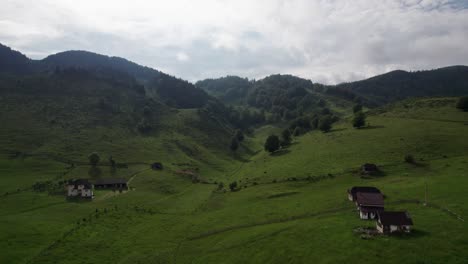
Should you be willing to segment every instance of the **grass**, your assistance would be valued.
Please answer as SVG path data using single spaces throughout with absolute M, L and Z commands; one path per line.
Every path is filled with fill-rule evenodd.
M 336 125 L 331 133 L 312 132 L 297 138 L 285 155 L 270 155 L 261 150 L 266 135 L 282 131 L 275 127 L 261 127 L 245 142 L 246 152 L 239 155 L 245 162 L 225 154 L 219 148 L 203 147 L 204 134 L 195 131 L 193 135 L 176 132 L 174 137 L 181 140 L 188 149 L 173 148 L 177 143 L 167 143 L 170 132 L 157 136 L 127 139 L 143 149 L 126 148 L 116 142 L 105 151 L 119 151 L 117 157 L 132 157 L 133 152 L 146 161 L 160 159 L 170 166 L 162 171 L 147 170 L 148 165 L 136 164 L 114 172 L 120 177 L 133 178 L 130 191 L 120 194 L 100 190 L 92 202 L 68 202 L 63 196 L 31 191 L 29 187 L 38 181 L 87 176 L 88 166 L 78 166 L 71 170 L 67 164 L 36 156 L 19 159 L 1 158 L 0 185 L 3 190 L 22 190 L 0 198 L 0 263 L 339 263 L 357 261 L 369 263 L 465 263 L 467 258 L 468 234 L 467 178 L 465 173 L 468 168 L 467 115 L 447 106 L 447 100 L 442 98 L 406 102 L 419 113 L 416 119 L 406 113 L 407 107 L 397 105 L 369 117 L 371 128 L 355 130 L 346 122 Z M 354 206 L 347 200 L 346 189 L 354 185 L 371 185 L 380 188 L 386 195 L 386 209 L 409 210 L 415 224 L 413 234 L 398 236 L 380 236 L 365 240 L 353 231 L 356 227 L 376 225 L 371 221 L 360 221 Z M 184 167 L 197 167 L 212 181 L 228 183 L 235 180 L 243 187 L 237 192 L 218 191 L 215 184 L 193 184 L 190 179 L 173 173 L 177 168 Z M 354 172 L 364 162 L 375 162 L 384 172 L 382 176 L 365 179 Z M 175 128 L 192 121 L 194 113 L 189 110 L 178 114 L 167 125 Z M 415 156 L 420 166 L 404 163 L 404 155 L 410 153 Z M 428 189 L 428 206 L 423 206 L 426 182 Z M 196 148 L 201 152 L 192 160 L 190 151 Z M 102 167 L 103 177 L 111 176 L 110 169 Z M 425 100 L 436 100 L 432 108 L 426 105 Z M 149 156 L 151 146 L 158 150 Z M 303 180 L 309 176 L 318 180 Z M 434 118 L 431 111 L 439 113 Z M 285 179 L 295 177 L 296 181 Z

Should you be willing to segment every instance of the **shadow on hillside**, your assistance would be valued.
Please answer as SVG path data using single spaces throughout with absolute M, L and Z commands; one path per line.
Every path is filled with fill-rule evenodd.
M 280 150 L 279 150 L 275 152 L 271 153 L 271 156 L 281 156 L 289 153 L 291 151 L 287 149 L 282 149 Z
M 372 129 L 376 129 L 385 128 L 385 126 L 381 125 L 370 125 L 368 126 L 359 128 L 363 130 Z

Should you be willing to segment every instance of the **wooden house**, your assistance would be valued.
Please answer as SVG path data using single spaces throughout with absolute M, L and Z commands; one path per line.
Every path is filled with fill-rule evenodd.
M 95 189 L 102 189 L 127 190 L 128 188 L 127 180 L 123 178 L 102 178 L 104 179 L 99 179 L 95 181 L 94 185 Z
M 66 188 L 67 188 L 67 195 L 68 197 L 72 197 L 85 198 L 92 199 L 94 195 L 93 192 L 93 187 L 91 183 L 88 180 L 84 179 L 75 179 L 77 180 L 72 180 L 68 181 Z
M 411 226 L 413 226 L 413 222 L 408 212 L 404 211 L 384 211 L 378 213 L 378 219 L 376 224 L 378 232 L 387 234 L 397 232 L 411 232 Z
M 378 217 L 378 213 L 384 211 L 384 202 L 383 195 L 380 193 L 356 192 L 356 199 L 355 203 L 359 211 L 360 219 L 375 219 Z
M 356 199 L 357 192 L 374 193 L 381 193 L 380 190 L 375 187 L 363 186 L 356 186 L 349 189 L 348 190 L 348 199 L 351 201 L 355 201 Z

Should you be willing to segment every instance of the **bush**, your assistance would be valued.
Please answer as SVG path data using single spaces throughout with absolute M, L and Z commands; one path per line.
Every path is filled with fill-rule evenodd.
M 361 112 L 363 107 L 362 106 L 361 104 L 356 104 L 353 108 L 353 112 L 356 113 Z
M 237 137 L 233 137 L 231 140 L 230 148 L 234 153 L 239 147 L 239 142 Z
M 355 114 L 353 121 L 353 127 L 358 128 L 363 127 L 365 125 L 366 117 L 364 113 L 360 111 L 356 113 Z
M 463 96 L 465 97 L 460 97 L 458 101 L 456 106 L 457 108 L 462 110 L 464 111 L 468 111 L 468 96 Z
M 282 145 L 286 146 L 290 144 L 291 142 L 291 133 L 289 129 L 285 129 L 282 133 Z
M 96 166 L 99 163 L 100 159 L 99 155 L 95 152 L 91 153 L 88 157 L 89 161 L 92 166 Z
M 231 183 L 230 182 L 229 187 L 231 191 L 235 191 L 237 189 L 237 185 L 238 185 L 236 181 L 235 181 Z
M 332 120 L 329 116 L 325 116 L 321 118 L 319 122 L 319 129 L 323 132 L 325 133 L 330 131 L 332 127 Z
M 279 136 L 274 135 L 270 135 L 267 139 L 264 146 L 265 150 L 271 153 L 276 151 L 279 149 L 280 145 L 280 141 L 278 137 Z
M 413 164 L 415 163 L 415 159 L 413 155 L 409 154 L 405 155 L 405 159 L 404 157 L 405 162 L 412 164 Z

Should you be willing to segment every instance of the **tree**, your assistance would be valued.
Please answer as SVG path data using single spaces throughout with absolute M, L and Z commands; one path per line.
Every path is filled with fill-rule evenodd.
M 405 159 L 404 157 L 405 162 L 412 164 L 413 164 L 415 163 L 415 159 L 413 155 L 409 154 L 405 155 Z
M 239 142 L 243 141 L 244 139 L 244 135 L 242 131 L 240 130 L 236 130 L 235 135 L 235 136 Z
M 360 111 L 356 113 L 355 114 L 353 121 L 353 127 L 358 128 L 362 127 L 364 126 L 366 122 L 366 118 L 365 114 L 361 111 Z
M 356 104 L 355 106 L 354 104 L 353 111 L 354 113 L 358 113 L 358 112 L 362 111 L 363 106 L 360 104 Z
M 332 120 L 329 116 L 325 116 L 321 118 L 320 117 L 319 124 L 319 129 L 323 132 L 325 133 L 330 131 L 332 127 Z
M 115 168 L 116 167 L 116 163 L 112 156 L 111 157 L 110 155 L 109 160 L 111 167 Z
M 229 187 L 231 191 L 235 191 L 237 188 L 237 182 L 235 181 L 231 183 L 230 182 Z
M 238 137 L 233 137 L 231 140 L 230 149 L 235 152 L 239 147 L 239 142 L 237 138 Z
M 100 159 L 99 155 L 95 152 L 91 153 L 88 157 L 89 161 L 92 166 L 96 166 L 99 163 Z
M 279 136 L 274 135 L 270 135 L 267 139 L 264 146 L 265 150 L 271 153 L 272 153 L 278 150 L 280 146 L 280 141 L 278 137 Z
M 458 101 L 456 106 L 457 108 L 462 110 L 466 112 L 468 111 L 468 96 L 463 96 L 465 97 L 460 97 Z
M 224 183 L 222 182 L 221 181 L 218 185 L 218 190 L 222 190 L 224 187 Z
M 296 137 L 301 135 L 302 134 L 302 130 L 301 127 L 296 127 L 294 130 L 293 135 Z
M 285 129 L 284 131 L 283 129 L 282 136 L 282 144 L 287 145 L 289 145 L 291 142 L 291 133 L 289 129 Z

